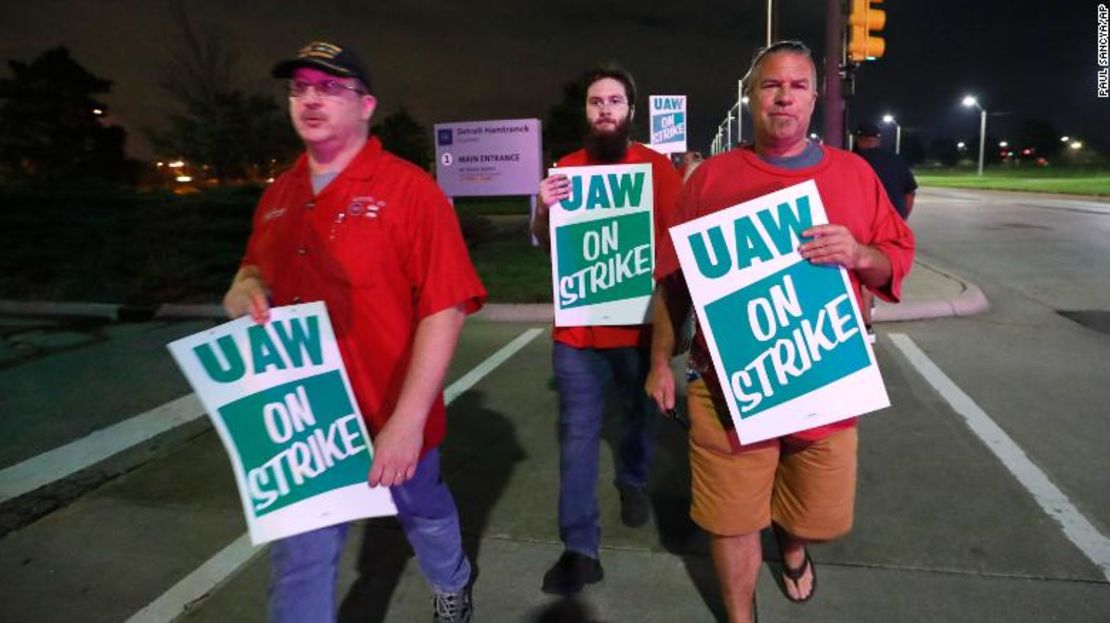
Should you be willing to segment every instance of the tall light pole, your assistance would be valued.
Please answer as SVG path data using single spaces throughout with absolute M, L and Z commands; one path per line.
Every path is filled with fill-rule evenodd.
M 726 133 L 726 150 L 731 149 L 732 147 L 732 113 L 731 108 L 727 114 L 725 125 Z
M 743 105 L 746 99 L 744 96 L 743 83 L 742 79 L 738 81 L 738 93 L 737 116 L 737 142 L 738 144 L 742 143 L 742 124 L 743 126 L 742 117 Z
M 900 154 L 900 150 L 901 128 L 892 115 L 887 114 L 883 116 L 882 121 L 887 124 L 892 124 L 896 127 L 895 150 L 895 154 Z
M 980 113 L 980 132 L 979 149 L 978 172 L 978 176 L 982 176 L 983 174 L 987 117 L 987 111 L 980 105 L 975 97 L 968 95 L 963 98 L 962 103 L 964 107 L 974 107 L 979 109 Z

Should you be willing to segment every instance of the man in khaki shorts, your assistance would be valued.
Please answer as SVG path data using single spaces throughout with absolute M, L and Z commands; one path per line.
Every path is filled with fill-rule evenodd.
M 699 378 L 690 382 L 687 389 L 691 426 L 692 518 L 712 536 L 712 554 L 731 622 L 748 622 L 762 555 L 759 532 L 771 525 L 779 544 L 783 585 L 789 600 L 803 603 L 815 594 L 818 574 L 805 544 L 832 540 L 851 531 L 856 481 L 856 418 L 753 444 L 741 444 L 732 425 L 702 331 L 692 345 L 690 365 Z M 890 301 L 899 300 L 902 281 L 913 261 L 913 235 L 895 211 L 871 168 L 859 156 L 807 140 L 808 128 L 816 100 L 816 69 L 808 48 L 797 41 L 776 43 L 757 54 L 745 82 L 755 129 L 755 142 L 709 159 L 692 174 L 681 193 L 673 226 L 807 180 L 816 181 L 830 224 L 814 226 L 803 232 L 802 256 L 814 264 L 846 267 L 858 301 L 863 287 Z M 690 311 L 690 298 L 669 236 L 659 241 L 651 368 L 645 388 L 663 410 L 674 409 L 675 383 L 669 364 L 677 329 Z

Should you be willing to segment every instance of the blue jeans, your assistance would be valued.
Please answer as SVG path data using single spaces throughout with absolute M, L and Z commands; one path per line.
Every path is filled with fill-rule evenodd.
M 458 514 L 453 498 L 445 483 L 441 480 L 438 449 L 432 449 L 420 460 L 412 480 L 391 489 L 401 526 L 413 550 L 424 577 L 436 592 L 455 592 L 465 587 L 470 578 L 471 567 L 462 549 Z M 349 524 L 338 524 L 273 542 L 270 551 L 271 579 L 268 602 L 268 618 L 270 622 L 295 623 L 335 621 L 338 566 Z
M 645 394 L 644 385 L 648 369 L 648 352 L 634 347 L 606 349 L 575 348 L 556 341 L 553 352 L 553 364 L 560 401 L 559 435 L 560 439 L 560 490 L 558 512 L 560 536 L 567 550 L 597 558 L 600 542 L 599 514 L 597 492 L 599 444 L 606 410 L 607 391 L 611 381 L 615 386 L 622 410 L 616 483 L 642 487 L 646 484 L 654 450 L 654 424 L 657 418 L 657 408 Z

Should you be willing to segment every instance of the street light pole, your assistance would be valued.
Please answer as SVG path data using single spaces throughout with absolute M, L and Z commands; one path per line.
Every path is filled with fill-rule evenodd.
M 982 177 L 984 167 L 985 145 L 987 117 L 987 111 L 980 105 L 975 97 L 969 95 L 964 97 L 962 104 L 966 107 L 975 107 L 979 109 L 980 113 L 980 134 L 979 149 L 978 172 L 978 176 Z
M 978 169 L 978 176 L 982 177 L 984 166 L 985 142 L 986 137 L 987 111 L 980 107 L 980 137 Z
M 743 81 L 741 78 L 738 82 L 737 118 L 737 142 L 738 144 L 742 143 L 742 113 L 744 96 L 743 95 Z
M 725 126 L 726 130 L 726 150 L 731 149 L 732 145 L 732 131 L 732 119 L 731 108 L 727 114 Z
M 900 154 L 900 149 L 901 127 L 896 121 L 892 115 L 888 114 L 882 118 L 883 123 L 892 124 L 896 127 L 895 150 L 895 154 Z

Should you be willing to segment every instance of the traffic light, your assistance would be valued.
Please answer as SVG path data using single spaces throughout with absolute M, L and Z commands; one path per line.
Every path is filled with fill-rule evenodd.
M 872 35 L 884 29 L 886 18 L 885 11 L 874 8 L 870 5 L 881 3 L 884 0 L 851 0 L 851 12 L 849 16 L 849 37 L 848 52 L 849 60 L 856 63 L 877 59 L 883 56 L 885 49 L 885 39 Z

